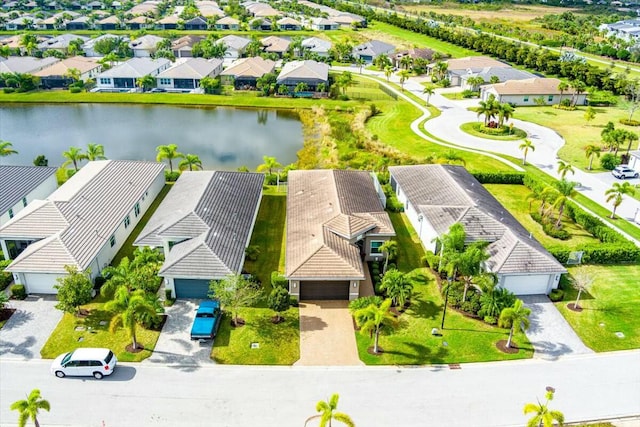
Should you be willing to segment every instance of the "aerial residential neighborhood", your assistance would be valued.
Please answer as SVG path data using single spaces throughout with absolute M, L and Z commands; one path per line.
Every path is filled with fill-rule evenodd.
M 640 94 L 639 3 L 614 1 L 452 2 L 165 0 L 127 1 L 3 1 L 0 7 L 0 426 L 48 425 L 83 426 L 301 426 L 573 426 L 640 427 L 640 220 Z

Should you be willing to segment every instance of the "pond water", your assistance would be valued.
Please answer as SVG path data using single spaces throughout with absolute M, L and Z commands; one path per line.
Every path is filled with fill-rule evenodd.
M 288 164 L 296 161 L 296 153 L 303 145 L 302 126 L 295 112 L 280 110 L 268 110 L 209 107 L 205 108 L 193 107 L 96 104 L 55 105 L 51 104 L 1 104 L 0 109 L 0 139 L 11 142 L 18 154 L 5 157 L 0 160 L 1 164 L 20 165 L 31 165 L 35 157 L 42 154 L 47 157 L 50 166 L 58 166 L 65 161 L 61 154 L 72 146 L 86 148 L 87 143 L 95 143 L 104 145 L 106 157 L 113 159 L 155 160 L 157 145 L 178 144 L 178 152 L 199 155 L 205 169 L 234 170 L 243 165 L 253 170 L 261 163 L 264 155 L 276 157 L 281 164 Z

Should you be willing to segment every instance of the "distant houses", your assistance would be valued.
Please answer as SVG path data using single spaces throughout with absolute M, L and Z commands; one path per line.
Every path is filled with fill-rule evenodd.
M 148 75 L 154 77 L 168 68 L 172 64 L 169 60 L 162 58 L 157 59 L 145 58 L 133 58 L 102 73 L 96 77 L 96 83 L 98 90 L 107 91 L 113 91 L 132 90 L 137 88 L 137 80 Z
M 191 91 L 199 88 L 201 80 L 206 77 L 214 78 L 221 74 L 223 61 L 219 59 L 190 58 L 182 62 L 175 65 L 159 73 L 156 77 L 157 83 L 157 87 L 169 91 Z

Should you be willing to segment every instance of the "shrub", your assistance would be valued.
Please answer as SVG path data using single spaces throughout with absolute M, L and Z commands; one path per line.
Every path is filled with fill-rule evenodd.
M 484 320 L 485 323 L 492 325 L 496 325 L 497 323 L 497 318 L 492 316 L 485 316 L 483 320 Z
M 12 298 L 16 299 L 23 300 L 27 297 L 25 286 L 20 284 L 17 284 L 11 287 L 11 294 Z
M 564 291 L 560 289 L 553 289 L 549 295 L 550 300 L 554 302 L 557 302 L 563 300 L 564 296 Z
M 291 298 L 286 288 L 280 287 L 274 287 L 267 299 L 267 303 L 269 308 L 277 313 L 278 320 L 281 316 L 280 314 L 285 311 L 288 310 L 291 305 Z
M 625 125 L 632 126 L 640 126 L 640 121 L 632 119 L 631 120 L 623 118 L 624 119 L 620 119 L 620 123 Z
M 600 161 L 601 167 L 607 170 L 612 170 L 621 163 L 621 159 L 611 153 L 605 153 L 605 154 L 601 156 Z
M 258 245 L 249 245 L 245 250 L 245 255 L 247 260 L 251 261 L 255 261 L 257 260 L 259 255 L 260 255 L 260 249 Z
M 421 257 L 421 262 L 428 267 L 432 268 L 433 270 L 438 271 L 438 267 L 440 259 L 440 257 L 429 251 L 428 250 L 422 258 Z
M 7 94 L 13 93 L 15 92 L 15 88 L 11 87 L 4 87 L 3 90 L 4 93 Z
M 2 291 L 8 287 L 11 282 L 12 282 L 13 278 L 12 274 L 3 270 L 11 263 L 11 260 L 2 260 L 4 261 L 0 261 L 0 291 Z
M 172 171 L 174 172 L 169 171 L 165 171 L 165 180 L 168 182 L 176 182 L 180 175 L 180 172 L 178 171 Z
M 298 299 L 294 296 L 290 296 L 290 303 L 292 307 L 298 307 L 299 305 Z
M 485 184 L 511 184 L 522 185 L 524 180 L 525 174 L 516 172 L 515 173 L 495 172 L 476 172 L 472 174 L 480 183 Z
M 165 289 L 165 300 L 172 300 L 172 291 L 169 289 Z
M 79 93 L 83 90 L 81 88 L 76 86 L 71 86 L 73 87 L 69 87 L 69 92 L 72 93 Z
M 401 202 L 400 203 L 396 197 L 388 197 L 386 203 L 386 209 L 391 212 L 397 213 L 404 212 L 404 206 Z
M 474 292 L 467 292 L 467 300 L 461 303 L 460 309 L 470 314 L 477 315 L 481 308 L 480 298 L 479 300 L 480 295 Z
M 542 217 L 539 213 L 535 212 L 531 212 L 530 215 L 535 221 L 542 225 L 543 230 L 548 236 L 562 240 L 568 240 L 571 236 L 567 231 L 562 228 L 556 228 L 555 224 L 549 221 Z
M 476 97 L 478 96 L 478 92 L 467 89 L 463 91 L 462 92 L 462 97 L 465 98 L 471 98 Z
M 356 299 L 349 302 L 349 310 L 352 314 L 356 311 L 367 307 L 372 304 L 374 304 L 379 307 L 383 301 L 382 297 L 375 295 L 377 296 L 373 296 L 361 297 Z
M 271 274 L 271 284 L 274 289 L 278 287 L 285 288 L 283 289 L 288 289 L 288 280 L 282 275 L 277 271 L 273 271 Z

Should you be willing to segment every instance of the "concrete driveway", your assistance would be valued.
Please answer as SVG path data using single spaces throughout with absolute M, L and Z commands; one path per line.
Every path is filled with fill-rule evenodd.
M 142 363 L 167 365 L 187 370 L 194 370 L 201 366 L 215 364 L 210 357 L 213 343 L 209 341 L 202 343 L 190 340 L 190 331 L 197 307 L 200 301 L 194 300 L 177 300 L 172 307 L 166 307 L 167 320 L 164 325 L 154 351 L 152 355 Z
M 356 343 L 352 319 L 348 309 L 348 301 L 304 301 L 299 305 L 300 323 L 300 359 L 293 365 L 300 366 L 332 366 L 363 365 L 359 358 Z
M 595 353 L 584 344 L 548 297 L 544 295 L 528 295 L 519 297 L 532 312 L 530 318 L 530 326 L 526 333 L 534 348 L 534 358 L 554 360 L 561 356 L 583 354 Z
M 16 311 L 0 331 L 0 359 L 18 358 L 24 360 L 41 359 L 40 351 L 62 318 L 63 313 L 54 307 L 57 303 L 55 295 L 31 295 L 22 301 L 12 300 L 8 303 L 8 308 L 15 308 Z

